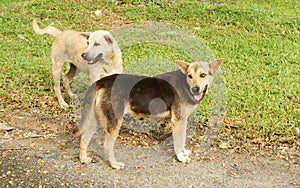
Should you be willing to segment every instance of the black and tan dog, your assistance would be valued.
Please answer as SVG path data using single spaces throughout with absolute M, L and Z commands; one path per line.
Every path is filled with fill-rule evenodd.
M 189 64 L 182 61 L 175 61 L 180 70 L 163 74 L 153 77 L 149 77 L 133 75 L 117 74 L 103 78 L 92 85 L 88 91 L 85 100 L 85 107 L 79 131 L 82 135 L 80 143 L 80 162 L 88 164 L 91 160 L 87 155 L 87 148 L 89 143 L 99 124 L 103 125 L 105 132 L 105 140 L 104 145 L 111 167 L 118 169 L 123 168 L 125 164 L 116 160 L 114 156 L 114 144 L 119 132 L 122 122 L 123 115 L 129 113 L 135 116 L 142 117 L 163 117 L 171 119 L 175 153 L 179 161 L 187 163 L 190 161 L 189 155 L 191 152 L 185 148 L 187 121 L 188 117 L 196 108 L 198 104 L 204 97 L 212 83 L 215 75 L 220 68 L 222 60 L 218 59 L 210 62 L 197 62 Z

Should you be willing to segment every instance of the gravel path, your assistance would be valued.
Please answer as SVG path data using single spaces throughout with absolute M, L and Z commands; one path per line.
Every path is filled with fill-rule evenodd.
M 82 165 L 78 160 L 78 145 L 79 139 L 67 134 L 42 136 L 37 130 L 30 130 L 17 127 L 10 131 L 2 131 L 0 135 L 0 175 L 1 187 L 271 187 L 300 187 L 300 169 L 299 164 L 300 156 L 298 155 L 290 159 L 284 159 L 274 156 L 250 156 L 246 154 L 229 153 L 229 151 L 211 148 L 210 151 L 200 154 L 193 154 L 191 164 L 178 163 L 174 156 L 163 161 L 149 166 L 128 166 L 121 170 L 112 170 L 104 159 L 95 152 L 91 152 L 94 156 L 96 163 L 92 163 L 88 165 Z

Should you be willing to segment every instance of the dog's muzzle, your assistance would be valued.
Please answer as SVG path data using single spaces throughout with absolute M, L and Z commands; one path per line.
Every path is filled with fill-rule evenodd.
M 200 88 L 198 87 L 193 87 L 192 89 L 192 93 L 195 94 L 199 93 Z
M 200 91 L 199 93 L 200 89 L 199 87 L 195 87 L 191 88 L 191 92 L 192 92 L 194 98 L 197 102 L 198 103 L 203 99 L 207 91 L 208 87 L 208 85 L 206 85 L 201 93 Z
M 103 57 L 103 53 L 98 54 L 95 58 L 91 59 L 88 58 L 88 53 L 82 53 L 82 55 L 81 55 L 83 59 L 87 61 L 88 64 L 94 64 Z

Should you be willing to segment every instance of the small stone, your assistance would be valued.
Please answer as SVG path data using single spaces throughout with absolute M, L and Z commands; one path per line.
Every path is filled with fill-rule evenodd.
M 95 15 L 99 17 L 100 16 L 102 15 L 102 11 L 101 10 L 97 10 L 96 12 L 95 10 Z

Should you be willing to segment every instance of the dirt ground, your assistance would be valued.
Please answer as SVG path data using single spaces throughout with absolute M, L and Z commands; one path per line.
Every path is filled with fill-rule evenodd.
M 300 154 L 296 152 L 292 152 L 287 148 L 278 148 L 278 154 L 263 154 L 236 153 L 226 149 L 210 147 L 205 151 L 193 152 L 192 157 L 192 161 L 188 164 L 183 164 L 177 161 L 171 151 L 170 155 L 162 156 L 160 150 L 155 154 L 157 158 L 161 157 L 160 160 L 143 163 L 146 157 L 138 158 L 135 150 L 123 149 L 124 147 L 120 142 L 116 148 L 116 153 L 127 152 L 128 156 L 124 162 L 129 165 L 120 170 L 113 170 L 101 154 L 97 153 L 96 146 L 90 153 L 95 160 L 90 165 L 84 165 L 80 163 L 78 159 L 79 147 L 79 138 L 75 137 L 70 133 L 72 128 L 72 120 L 69 118 L 59 116 L 61 115 L 45 114 L 41 115 L 38 110 L 29 112 L 17 111 L 8 111 L 2 110 L 1 114 L 9 114 L 10 118 L 5 118 L 6 124 L 0 118 L 0 123 L 11 128 L 3 128 L 0 132 L 0 187 L 262 187 L 266 188 L 283 187 L 300 187 Z

